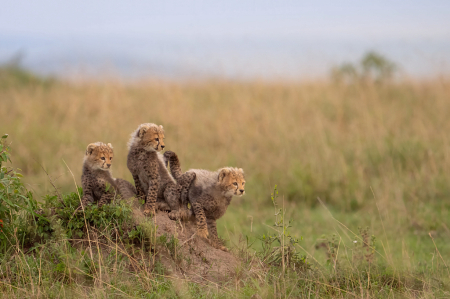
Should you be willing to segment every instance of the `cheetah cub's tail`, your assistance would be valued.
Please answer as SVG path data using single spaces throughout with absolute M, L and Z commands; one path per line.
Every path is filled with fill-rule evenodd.
M 115 184 L 120 194 L 123 199 L 127 199 L 133 197 L 135 197 L 137 193 L 136 190 L 135 186 L 134 186 L 129 182 L 123 179 L 117 178 L 115 180 Z

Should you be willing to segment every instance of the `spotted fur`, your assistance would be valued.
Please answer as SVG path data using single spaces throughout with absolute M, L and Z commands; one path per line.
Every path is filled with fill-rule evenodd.
M 177 182 L 181 187 L 181 193 L 180 197 L 182 210 L 185 214 L 181 215 L 183 219 L 191 218 L 189 217 L 192 216 L 192 212 L 187 208 L 188 204 L 188 194 L 189 188 L 195 178 L 196 174 L 192 172 L 187 172 L 183 174 L 181 168 L 178 157 L 174 152 L 170 151 L 166 151 L 163 156 L 165 165 L 167 169 L 170 161 L 170 172 Z
M 185 218 L 189 216 L 188 210 L 182 209 L 180 196 L 183 189 L 183 184 L 190 185 L 195 175 L 185 176 L 178 184 L 169 172 L 165 166 L 163 155 L 158 152 L 165 148 L 164 139 L 165 138 L 163 127 L 150 123 L 146 123 L 140 125 L 132 134 L 128 144 L 129 149 L 127 165 L 133 177 L 137 192 L 137 197 L 145 200 L 144 209 L 144 215 L 150 215 L 154 214 L 157 208 L 171 211 L 169 217 L 173 219 Z
M 222 250 L 227 251 L 226 247 L 222 245 L 217 233 L 216 220 L 222 217 L 225 213 L 230 203 L 233 196 L 241 196 L 245 194 L 245 182 L 244 173 L 241 168 L 224 167 L 214 172 L 200 169 L 192 169 L 186 172 L 186 174 L 193 173 L 196 175 L 194 180 L 188 189 L 187 198 L 191 205 L 197 222 L 197 235 L 204 238 L 209 237 L 210 244 Z M 180 177 L 181 170 L 177 156 L 168 156 L 164 160 L 170 164 L 171 173 L 175 178 Z
M 128 182 L 122 179 L 115 179 L 112 177 L 111 170 L 112 161 L 114 156 L 112 145 L 110 143 L 106 144 L 100 142 L 88 144 L 85 155 L 82 172 L 82 180 L 83 194 L 82 203 L 84 207 L 90 203 L 97 202 L 99 207 L 110 202 L 118 192 L 123 198 L 133 197 L 136 193 L 135 188 Z

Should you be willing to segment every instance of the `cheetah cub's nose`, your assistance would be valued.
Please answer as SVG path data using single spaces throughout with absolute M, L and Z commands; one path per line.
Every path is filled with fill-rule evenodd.
M 107 164 L 108 169 L 111 165 L 112 164 Z
M 239 192 L 244 193 L 244 190 L 242 189 L 239 190 L 241 191 Z
M 161 147 L 163 150 L 165 146 L 161 145 Z

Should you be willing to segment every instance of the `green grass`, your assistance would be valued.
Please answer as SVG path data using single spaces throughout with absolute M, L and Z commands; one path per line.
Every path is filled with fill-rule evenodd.
M 13 155 L 7 167 L 21 168 L 26 189 L 19 192 L 37 205 L 59 205 L 52 182 L 58 187 L 63 199 L 73 203 L 62 216 L 66 221 L 52 221 L 36 226 L 35 217 L 22 218 L 27 212 L 21 210 L 14 222 L 23 238 L 35 238 L 22 247 L 12 242 L 2 259 L 0 282 L 3 297 L 157 297 L 229 297 L 248 298 L 257 293 L 263 298 L 286 297 L 442 297 L 449 296 L 450 234 L 449 133 L 450 86 L 447 79 L 415 82 L 382 83 L 360 82 L 345 84 L 326 82 L 299 83 L 293 82 L 168 82 L 150 81 L 124 85 L 119 82 L 93 82 L 75 83 L 54 81 L 50 85 L 39 80 L 2 80 L 6 85 L 0 89 L 2 133 L 7 133 Z M 126 164 L 126 142 L 131 132 L 141 123 L 149 121 L 164 125 L 167 148 L 178 153 L 183 169 L 195 168 L 217 169 L 226 165 L 242 167 L 246 174 L 246 196 L 233 199 L 225 216 L 218 221 L 219 234 L 244 262 L 233 278 L 218 284 L 175 280 L 161 264 L 130 270 L 130 256 L 138 255 L 150 259 L 151 252 L 143 250 L 140 241 L 152 228 L 131 229 L 127 223 L 127 208 L 117 203 L 107 207 L 109 216 L 120 210 L 124 233 L 119 241 L 128 243 L 126 252 L 117 254 L 95 248 L 93 254 L 69 240 L 86 229 L 83 215 L 72 216 L 77 198 L 71 170 L 80 186 L 82 157 L 87 144 L 98 141 L 112 142 L 115 153 L 113 175 L 131 180 Z M 311 270 L 300 271 L 262 262 L 263 243 L 260 238 L 274 232 L 275 212 L 270 196 L 276 183 L 279 191 L 279 205 L 284 207 L 286 220 L 291 219 L 290 235 L 301 239 L 294 247 L 310 264 Z M 102 210 L 91 207 L 89 225 L 103 232 L 102 238 L 112 238 L 111 226 L 119 217 L 106 217 Z M 370 253 L 361 245 L 364 231 L 375 238 L 373 257 L 368 262 L 364 256 Z M 177 243 L 169 237 L 158 245 L 170 249 Z

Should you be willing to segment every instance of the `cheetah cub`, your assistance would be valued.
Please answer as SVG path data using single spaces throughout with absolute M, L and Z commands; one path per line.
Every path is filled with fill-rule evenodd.
M 138 197 L 145 199 L 144 210 L 144 215 L 154 215 L 157 208 L 163 210 L 171 210 L 169 217 L 172 219 L 183 219 L 189 217 L 189 211 L 181 205 L 181 193 L 184 187 L 187 190 L 195 177 L 195 173 L 189 173 L 181 175 L 177 183 L 164 165 L 163 155 L 159 152 L 165 148 L 164 139 L 165 137 L 163 127 L 152 123 L 143 123 L 132 133 L 128 144 L 129 148 L 127 163 L 128 168 L 132 174 L 135 184 Z
M 218 237 L 216 224 L 216 220 L 222 217 L 225 213 L 231 201 L 233 196 L 242 196 L 245 192 L 245 184 L 244 171 L 240 168 L 225 167 L 214 172 L 200 169 L 192 169 L 187 171 L 186 174 L 195 172 L 196 176 L 189 189 L 188 194 L 188 199 L 194 212 L 197 224 L 197 235 L 206 238 L 209 236 L 209 240 L 212 246 L 227 252 L 226 247 L 222 245 Z M 178 160 L 175 156 L 165 158 L 170 164 L 171 171 L 174 177 L 178 176 L 180 170 Z
M 133 185 L 127 181 L 119 178 L 116 179 L 112 177 L 111 170 L 112 160 L 114 155 L 112 146 L 110 143 L 106 144 L 99 142 L 88 144 L 85 155 L 82 172 L 82 181 L 83 193 L 82 204 L 84 206 L 97 200 L 99 208 L 106 203 L 109 203 L 114 197 L 116 191 L 120 194 L 122 198 L 129 198 L 135 196 L 136 191 Z

